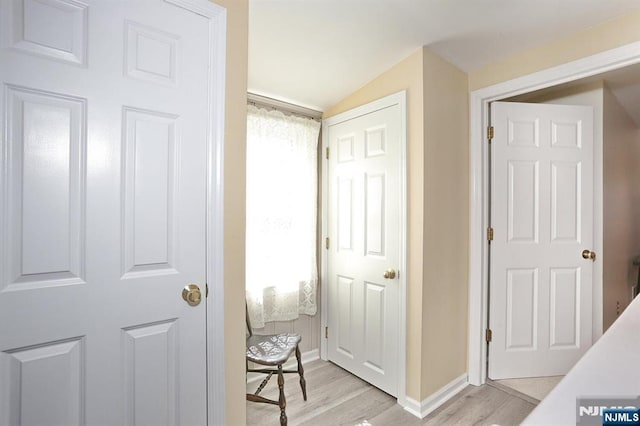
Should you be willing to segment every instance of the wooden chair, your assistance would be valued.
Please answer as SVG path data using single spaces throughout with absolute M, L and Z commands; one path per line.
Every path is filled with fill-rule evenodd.
M 250 318 L 246 310 L 246 322 L 248 334 L 246 341 L 246 371 L 267 374 L 254 394 L 247 393 L 245 398 L 249 401 L 278 405 L 280 409 L 280 426 L 287 426 L 286 401 L 284 393 L 284 374 L 291 373 L 298 373 L 304 401 L 307 401 L 306 385 L 299 347 L 301 335 L 288 333 L 269 335 L 253 335 Z M 259 395 L 271 377 L 274 373 L 278 374 L 279 400 L 268 399 Z M 294 351 L 297 359 L 297 370 L 284 370 L 283 365 L 290 357 Z M 268 367 L 276 368 L 249 368 L 249 362 Z

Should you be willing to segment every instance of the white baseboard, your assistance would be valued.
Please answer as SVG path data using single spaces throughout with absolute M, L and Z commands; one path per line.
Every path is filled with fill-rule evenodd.
M 317 348 L 312 350 L 305 352 L 301 354 L 303 364 L 318 360 L 320 359 L 319 353 L 319 349 Z
M 319 354 L 319 349 L 315 349 L 301 353 L 301 357 L 303 365 L 316 360 L 320 359 Z M 256 373 L 247 373 L 247 383 L 251 383 L 263 380 L 266 374 Z M 284 369 L 297 369 L 297 361 L 294 354 L 290 358 L 283 366 Z
M 406 399 L 406 405 L 403 406 L 404 409 L 415 416 L 422 419 L 435 410 L 454 396 L 465 388 L 468 384 L 468 378 L 466 373 L 452 381 L 421 402 L 416 401 L 408 397 Z

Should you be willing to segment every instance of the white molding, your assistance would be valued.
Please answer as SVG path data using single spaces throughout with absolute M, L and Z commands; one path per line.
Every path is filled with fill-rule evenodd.
M 452 381 L 425 399 L 421 403 L 408 397 L 406 402 L 403 406 L 404 409 L 416 417 L 423 419 L 461 391 L 468 386 L 467 374 L 465 373 Z
M 470 211 L 469 302 L 468 365 L 469 383 L 476 385 L 484 384 L 487 378 L 486 361 L 487 346 L 484 340 L 484 331 L 487 325 L 487 245 L 483 230 L 488 226 L 486 196 L 488 192 L 487 183 L 487 145 L 485 139 L 488 122 L 488 105 L 492 101 L 553 86 L 640 63 L 640 41 L 629 44 L 574 61 L 470 92 Z M 594 339 L 601 335 L 602 321 L 602 309 L 594 312 Z M 602 246 L 601 224 L 596 226 L 595 245 Z
M 301 354 L 302 362 L 304 364 L 312 362 L 320 359 L 319 354 L 319 350 L 320 349 L 316 348 Z
M 398 366 L 398 392 L 397 399 L 399 404 L 404 406 L 407 400 L 406 391 L 407 299 L 407 225 L 408 218 L 407 197 L 407 98 L 406 91 L 400 91 L 329 118 L 322 121 L 322 147 L 324 153 L 329 144 L 328 135 L 328 127 L 339 123 L 395 105 L 399 105 L 402 130 L 400 137 L 400 207 L 400 251 L 398 271 L 399 299 L 399 324 L 398 337 L 399 341 Z M 327 305 L 328 297 L 327 281 L 328 271 L 328 258 L 326 250 L 322 250 L 321 259 L 321 326 L 323 331 L 328 323 L 328 309 Z M 328 235 L 328 162 L 325 158 L 322 164 L 322 214 L 321 233 L 322 239 Z M 324 360 L 328 360 L 327 349 L 327 340 L 323 332 L 320 341 L 320 357 Z
M 472 91 L 471 96 L 488 102 L 561 84 L 592 76 L 634 64 L 640 63 L 640 40 L 626 45 L 553 67 L 507 81 Z
M 301 354 L 301 358 L 302 362 L 304 368 L 306 364 L 320 359 L 319 353 L 319 349 L 316 348 L 305 352 Z M 247 383 L 250 384 L 264 379 L 264 374 L 260 373 L 247 373 Z M 294 355 L 283 365 L 283 369 L 297 369 L 297 361 Z
M 321 320 L 320 323 L 321 327 L 320 342 L 320 359 L 328 361 L 328 343 L 326 335 L 323 331 L 328 327 L 328 309 L 327 305 L 328 295 L 328 286 L 326 285 L 328 274 L 328 251 L 322 247 L 320 259 L 321 263 L 320 270 L 320 307 Z M 321 170 L 322 177 L 321 190 L 321 221 L 320 238 L 324 240 L 328 235 L 328 161 L 325 155 L 323 155 Z M 322 153 L 324 154 L 329 146 L 328 133 L 328 128 L 326 120 L 322 120 L 321 128 L 322 144 Z
M 407 397 L 406 390 L 406 367 L 407 327 L 407 287 L 408 267 L 407 258 L 408 244 L 407 246 L 408 237 L 407 233 L 408 223 L 407 180 L 408 182 L 407 165 L 408 141 L 407 98 L 406 90 L 398 93 L 401 119 L 402 126 L 400 146 L 401 152 L 400 165 L 401 181 L 400 198 L 399 203 L 401 223 L 400 224 L 400 252 L 398 277 L 399 281 L 399 289 L 400 307 L 398 339 L 399 339 L 398 370 L 399 377 L 398 382 L 398 390 L 397 401 L 399 405 L 405 405 Z
M 406 91 L 400 91 L 360 106 L 338 114 L 322 121 L 328 126 L 335 125 L 368 114 L 375 112 L 382 109 L 387 108 L 396 104 L 406 105 Z
M 207 260 L 206 271 L 209 294 L 206 299 L 207 341 L 207 422 L 209 426 L 226 424 L 226 390 L 224 374 L 219 374 L 225 371 L 225 303 L 224 280 L 224 172 L 226 59 L 227 13 L 226 9 L 207 0 L 171 0 L 175 4 L 184 7 L 209 19 L 209 63 L 208 102 L 207 157 L 206 246 Z

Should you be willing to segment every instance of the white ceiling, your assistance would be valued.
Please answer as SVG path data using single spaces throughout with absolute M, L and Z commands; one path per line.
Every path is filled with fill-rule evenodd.
M 332 106 L 424 45 L 463 70 L 468 72 L 512 54 L 611 19 L 640 8 L 639 0 L 249 0 L 249 91 L 322 111 Z

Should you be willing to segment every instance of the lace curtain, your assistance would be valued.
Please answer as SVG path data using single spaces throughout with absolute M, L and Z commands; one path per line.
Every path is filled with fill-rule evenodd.
M 317 147 L 320 123 L 310 119 L 286 115 L 281 112 L 259 108 L 249 105 L 247 121 L 247 190 L 246 275 L 247 302 L 252 325 L 257 328 L 262 328 L 266 322 L 292 320 L 300 314 L 314 315 L 317 311 L 316 298 L 317 276 L 316 253 L 317 195 Z

